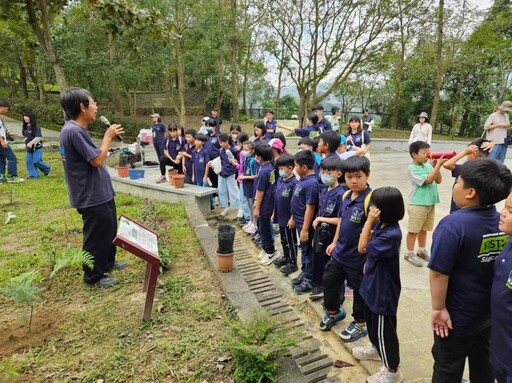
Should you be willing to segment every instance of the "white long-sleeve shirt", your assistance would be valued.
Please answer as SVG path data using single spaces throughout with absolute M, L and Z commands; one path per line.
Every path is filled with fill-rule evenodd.
M 411 132 L 411 134 L 409 140 L 409 145 L 413 142 L 420 141 L 427 142 L 430 146 L 432 139 L 432 126 L 428 123 L 418 123 L 416 124 L 415 124 Z

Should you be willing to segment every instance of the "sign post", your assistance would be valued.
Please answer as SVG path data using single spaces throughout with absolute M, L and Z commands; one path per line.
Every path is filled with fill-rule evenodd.
M 152 310 L 160 264 L 160 260 L 158 252 L 158 237 L 157 233 L 132 219 L 124 215 L 120 215 L 117 234 L 113 242 L 116 245 L 147 262 L 145 277 L 143 288 L 143 292 L 146 292 L 146 298 L 143 319 L 147 321 L 151 319 Z

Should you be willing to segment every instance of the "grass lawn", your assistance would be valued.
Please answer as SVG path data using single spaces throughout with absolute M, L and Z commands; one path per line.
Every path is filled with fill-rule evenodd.
M 0 288 L 9 284 L 11 278 L 28 271 L 38 270 L 45 279 L 39 284 L 41 300 L 35 303 L 32 330 L 28 332 L 28 307 L 15 305 L 0 295 L 0 382 L 211 382 L 229 381 L 228 370 L 217 371 L 216 360 L 225 354 L 221 346 L 229 323 L 236 321 L 215 277 L 208 264 L 186 216 L 183 205 L 152 202 L 120 194 L 116 198 L 118 212 L 140 219 L 142 210 L 152 204 L 156 220 L 167 226 L 166 234 L 170 240 L 171 270 L 160 276 L 151 323 L 141 323 L 145 296 L 142 292 L 145 264 L 137 258 L 118 248 L 118 259 L 128 261 L 129 268 L 114 273 L 120 284 L 110 289 L 88 288 L 82 283 L 82 269 L 69 267 L 62 270 L 53 279 L 49 279 L 53 259 L 60 256 L 67 245 L 80 247 L 82 237 L 80 216 L 69 205 L 58 152 L 46 152 L 43 158 L 53 166 L 51 176 L 15 184 L 0 184 L 0 222 L 2 237 L 0 244 Z M 25 176 L 23 152 L 17 152 L 21 177 Z M 9 224 L 3 225 L 8 211 L 18 215 Z

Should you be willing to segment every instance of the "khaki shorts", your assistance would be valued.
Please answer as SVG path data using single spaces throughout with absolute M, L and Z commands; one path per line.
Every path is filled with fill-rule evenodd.
M 407 231 L 411 233 L 418 233 L 421 231 L 432 231 L 434 227 L 435 209 L 435 205 L 428 206 L 416 205 L 409 205 L 408 210 L 408 214 L 409 218 L 408 220 Z

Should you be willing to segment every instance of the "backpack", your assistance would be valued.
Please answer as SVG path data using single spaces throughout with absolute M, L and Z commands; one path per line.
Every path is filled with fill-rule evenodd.
M 367 218 L 370 205 L 370 201 L 372 193 L 371 191 L 365 198 L 364 200 L 363 207 L 366 218 Z M 351 190 L 347 190 L 342 196 L 342 200 L 344 200 L 351 192 Z

